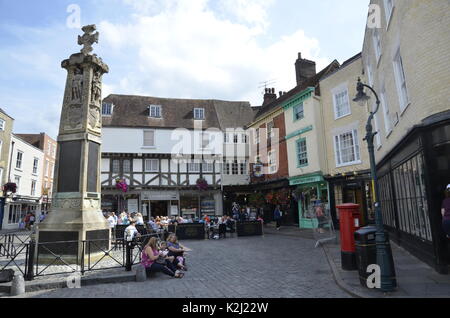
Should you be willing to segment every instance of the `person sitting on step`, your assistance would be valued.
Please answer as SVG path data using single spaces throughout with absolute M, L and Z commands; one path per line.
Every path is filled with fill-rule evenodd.
M 168 260 L 163 264 L 158 263 L 157 260 L 161 258 L 163 254 L 158 250 L 157 245 L 158 240 L 154 237 L 152 237 L 144 248 L 141 255 L 142 260 L 141 264 L 146 269 L 146 273 L 148 277 L 152 272 L 162 272 L 165 274 L 174 278 L 181 278 L 185 275 L 180 271 L 176 270 L 175 266 L 170 262 Z
M 183 270 L 187 271 L 186 263 L 185 258 L 185 251 L 181 246 L 178 241 L 178 237 L 174 234 L 169 235 L 169 236 L 167 240 L 167 244 L 169 252 L 168 256 L 174 256 L 176 260 L 176 263 L 177 267 Z

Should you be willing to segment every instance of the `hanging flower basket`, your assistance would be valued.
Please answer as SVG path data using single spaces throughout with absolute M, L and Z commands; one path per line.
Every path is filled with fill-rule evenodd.
M 290 191 L 287 189 L 281 189 L 283 190 L 279 190 L 277 194 L 277 198 L 278 204 L 284 206 L 289 204 L 290 200 Z
M 128 186 L 126 182 L 126 180 L 118 179 L 116 179 L 116 188 L 121 191 L 125 193 L 128 192 Z
M 16 193 L 17 191 L 17 187 L 16 183 L 8 183 L 3 186 L 3 192 L 5 193 L 9 192 Z
M 205 179 L 201 178 L 197 180 L 196 185 L 198 189 L 202 191 L 206 191 L 208 188 L 208 183 Z
M 277 203 L 277 198 L 276 193 L 272 192 L 271 192 L 266 195 L 266 199 L 267 203 L 273 204 L 276 205 Z
M 265 198 L 263 194 L 259 192 L 258 192 L 251 194 L 249 197 L 249 202 L 252 206 L 257 207 L 262 207 L 264 206 L 266 202 Z

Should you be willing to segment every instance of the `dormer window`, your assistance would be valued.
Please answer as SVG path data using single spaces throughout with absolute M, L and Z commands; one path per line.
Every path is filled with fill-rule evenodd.
M 205 109 L 203 108 L 195 108 L 194 111 L 194 119 L 197 120 L 204 120 L 205 118 Z
M 102 115 L 105 116 L 111 116 L 113 112 L 114 105 L 111 103 L 103 103 L 102 108 Z
M 149 106 L 149 117 L 154 118 L 162 118 L 162 117 L 161 113 L 162 115 L 161 108 L 163 108 L 159 105 L 153 105 Z

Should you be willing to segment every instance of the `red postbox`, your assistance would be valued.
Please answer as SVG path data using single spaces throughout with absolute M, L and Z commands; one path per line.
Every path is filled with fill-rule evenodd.
M 360 210 L 360 206 L 356 204 L 343 204 L 336 207 L 339 211 L 340 227 L 341 255 L 342 268 L 345 270 L 357 270 L 356 259 L 356 250 L 355 245 L 354 234 L 362 225 L 361 215 Z

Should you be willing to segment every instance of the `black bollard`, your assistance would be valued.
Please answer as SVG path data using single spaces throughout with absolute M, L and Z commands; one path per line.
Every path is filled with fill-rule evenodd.
M 28 281 L 32 281 L 34 278 L 34 263 L 35 247 L 36 245 L 34 240 L 31 240 L 28 245 L 28 250 L 27 269 L 25 275 L 25 280 Z
M 132 258 L 133 242 L 126 242 L 126 271 L 130 272 L 131 270 L 132 272 Z

